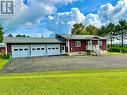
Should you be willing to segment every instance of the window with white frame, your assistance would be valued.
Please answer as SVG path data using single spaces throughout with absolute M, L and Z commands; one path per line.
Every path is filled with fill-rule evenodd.
M 81 41 L 75 41 L 76 48 L 77 47 L 81 47 Z
M 99 46 L 102 46 L 102 41 L 99 41 Z

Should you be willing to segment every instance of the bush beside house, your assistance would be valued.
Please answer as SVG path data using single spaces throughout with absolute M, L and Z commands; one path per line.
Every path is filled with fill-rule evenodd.
M 108 46 L 108 51 L 113 52 L 122 52 L 122 48 L 120 44 L 116 45 L 111 45 L 113 46 L 109 45 Z M 123 49 L 123 53 L 127 53 L 127 45 L 124 45 Z

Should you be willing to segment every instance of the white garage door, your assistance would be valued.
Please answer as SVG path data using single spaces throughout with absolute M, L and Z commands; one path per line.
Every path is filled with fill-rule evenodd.
M 60 53 L 60 44 L 48 44 L 47 47 L 47 55 L 59 55 Z
M 28 45 L 12 45 L 12 58 L 25 57 L 29 57 L 30 53 L 30 46 Z
M 40 44 L 42 45 L 35 44 L 37 45 L 31 45 L 31 56 L 42 56 L 46 55 L 46 45 Z

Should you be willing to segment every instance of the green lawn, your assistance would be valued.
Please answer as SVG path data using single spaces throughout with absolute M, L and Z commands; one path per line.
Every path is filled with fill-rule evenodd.
M 6 63 L 10 60 L 6 59 L 0 59 L 0 71 L 2 69 L 5 64 L 8 64 Z
M 70 71 L 66 71 L 60 72 L 62 71 L 54 72 L 35 73 L 18 74 L 14 74 L 0 75 L 0 95 L 126 95 L 127 93 L 127 69 L 109 69 L 107 70 L 86 70 Z

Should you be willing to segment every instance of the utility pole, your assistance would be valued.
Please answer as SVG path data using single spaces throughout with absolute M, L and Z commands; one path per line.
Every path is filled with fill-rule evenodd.
M 113 33 L 112 31 L 110 35 L 111 43 L 111 49 L 112 47 L 112 43 L 113 41 L 112 36 L 113 38 Z
M 121 49 L 122 49 L 122 53 L 124 53 L 123 46 L 124 48 L 124 39 L 123 35 L 124 37 L 123 33 L 124 35 L 123 31 L 125 30 L 122 30 L 121 33 L 122 42 Z

